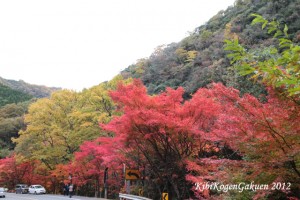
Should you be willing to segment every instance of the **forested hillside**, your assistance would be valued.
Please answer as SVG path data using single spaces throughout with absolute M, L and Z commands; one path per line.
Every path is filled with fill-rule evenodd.
M 12 89 L 7 86 L 3 85 L 0 82 L 0 107 L 1 107 L 7 104 L 16 103 L 27 101 L 33 98 L 34 97 L 30 95 L 19 91 L 15 90 Z
M 24 121 L 24 116 L 27 112 L 29 103 L 33 103 L 30 101 L 25 101 L 27 102 L 18 103 L 8 104 L 0 108 L 0 158 L 2 158 L 10 154 L 10 152 L 14 150 L 15 145 L 12 143 L 11 138 L 14 137 L 18 137 L 18 132 L 26 127 Z
M 16 90 L 36 98 L 41 98 L 50 96 L 50 94 L 54 91 L 60 90 L 61 88 L 48 87 L 44 86 L 36 85 L 27 83 L 21 80 L 19 81 L 5 79 L 0 77 L 0 84 L 4 85 L 14 90 Z
M 300 42 L 300 0 L 237 0 L 234 6 L 220 12 L 213 17 L 206 23 L 196 28 L 194 32 L 180 42 L 159 46 L 152 54 L 149 58 L 142 58 L 122 72 L 123 77 L 129 77 L 140 78 L 147 87 L 149 94 L 162 92 L 167 87 L 175 88 L 182 86 L 186 91 L 186 95 L 192 94 L 199 88 L 203 87 L 212 82 L 220 82 L 228 86 L 232 86 L 238 89 L 243 93 L 248 92 L 257 96 L 265 92 L 262 86 L 254 84 L 245 77 L 239 77 L 231 67 L 230 63 L 226 56 L 226 52 L 223 47 L 225 39 L 231 39 L 238 38 L 241 44 L 245 45 L 247 48 L 262 54 L 267 54 L 267 52 L 261 52 L 261 47 L 270 46 L 275 45 L 275 40 L 259 26 L 251 26 L 251 22 L 253 18 L 249 14 L 258 13 L 265 17 L 266 19 L 279 21 L 282 25 L 288 24 L 290 38 L 295 42 Z
M 48 87 L 29 84 L 23 81 L 8 80 L 0 77 L 0 158 L 4 157 L 10 154 L 13 150 L 15 146 L 10 139 L 13 137 L 18 137 L 18 132 L 26 127 L 24 120 L 24 116 L 27 112 L 28 106 L 38 98 L 49 97 L 52 92 L 60 89 L 58 88 L 50 88 Z
M 7 86 L 0 84 L 0 158 L 7 156 L 15 148 L 11 140 L 12 137 L 17 137 L 19 130 L 25 127 L 23 116 L 26 113 L 28 104 L 33 98 L 31 95 L 12 89 Z

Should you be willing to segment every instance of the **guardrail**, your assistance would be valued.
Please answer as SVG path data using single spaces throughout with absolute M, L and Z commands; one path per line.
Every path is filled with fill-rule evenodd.
M 138 196 L 127 194 L 119 193 L 119 199 L 122 200 L 153 200 L 145 197 Z

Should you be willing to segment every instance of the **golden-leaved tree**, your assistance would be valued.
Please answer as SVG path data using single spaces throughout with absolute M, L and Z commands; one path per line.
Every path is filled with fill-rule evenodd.
M 68 162 L 73 157 L 73 153 L 77 151 L 80 145 L 85 141 L 94 139 L 100 136 L 101 132 L 98 124 L 110 121 L 111 116 L 115 114 L 113 103 L 108 95 L 109 91 L 114 89 L 122 79 L 119 75 L 112 80 L 82 91 L 80 93 L 68 90 L 63 90 L 53 93 L 50 98 L 41 99 L 34 103 L 29 108 L 29 112 L 25 117 L 25 123 L 27 123 L 27 128 L 19 132 L 19 138 L 13 139 L 16 144 L 16 152 L 19 159 L 39 160 L 47 166 L 51 170 L 55 168 L 55 165 Z

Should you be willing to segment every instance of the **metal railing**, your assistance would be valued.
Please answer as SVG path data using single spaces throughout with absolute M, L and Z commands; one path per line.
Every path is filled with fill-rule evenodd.
M 119 193 L 119 199 L 122 200 L 153 200 L 145 197 L 138 196 L 127 194 Z

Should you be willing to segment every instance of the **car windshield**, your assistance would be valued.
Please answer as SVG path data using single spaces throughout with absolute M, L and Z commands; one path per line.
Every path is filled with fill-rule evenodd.
M 35 188 L 42 188 L 42 186 L 38 185 L 39 186 L 35 186 Z

